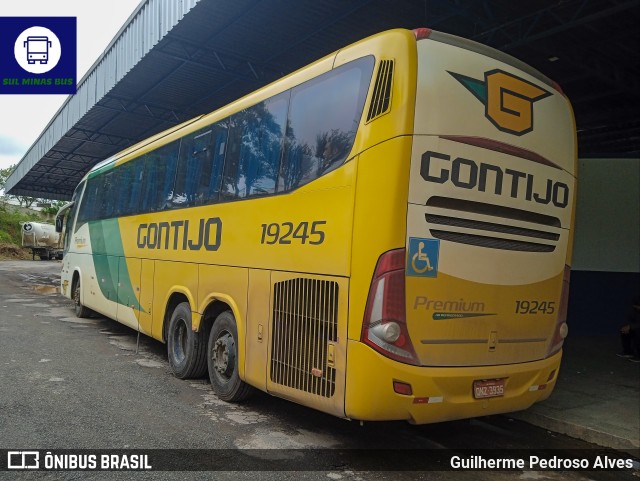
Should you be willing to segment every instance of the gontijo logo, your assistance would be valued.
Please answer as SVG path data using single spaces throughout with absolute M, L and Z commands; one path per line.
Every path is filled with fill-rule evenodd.
M 521 136 L 533 130 L 533 104 L 551 95 L 551 93 L 534 84 L 509 73 L 498 69 L 485 72 L 483 81 L 457 73 L 448 72 L 480 101 L 485 105 L 485 116 L 500 130 L 514 135 Z

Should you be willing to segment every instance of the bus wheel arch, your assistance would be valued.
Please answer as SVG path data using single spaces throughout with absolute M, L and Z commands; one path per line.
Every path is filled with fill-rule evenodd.
M 176 307 L 180 304 L 184 302 L 189 303 L 189 299 L 184 293 L 180 292 L 172 292 L 164 305 L 166 305 L 165 309 L 162 326 L 162 341 L 166 343 L 168 339 L 168 328 L 171 317 Z
M 198 329 L 203 331 L 208 339 L 210 332 L 214 322 L 221 313 L 228 310 L 232 310 L 231 306 L 225 302 L 221 300 L 215 300 L 212 302 L 210 302 L 204 310 L 201 319 Z
M 87 318 L 91 316 L 92 312 L 91 310 L 82 304 L 81 276 L 80 271 L 76 269 L 73 274 L 72 279 L 71 289 L 70 296 L 74 302 L 74 310 L 77 317 L 82 318 Z
M 207 360 L 209 376 L 213 392 L 222 400 L 230 402 L 241 402 L 247 399 L 253 392 L 253 387 L 241 380 L 238 367 L 239 363 L 239 345 L 236 318 L 231 310 L 225 310 L 216 317 L 210 329 L 207 352 Z
M 185 295 L 180 293 L 173 293 L 169 299 L 165 313 L 165 320 L 163 328 L 163 336 L 167 345 L 167 353 L 169 364 L 175 376 L 182 379 L 202 377 L 205 373 L 207 368 L 207 337 L 203 330 L 193 331 L 192 326 L 192 314 L 191 305 Z

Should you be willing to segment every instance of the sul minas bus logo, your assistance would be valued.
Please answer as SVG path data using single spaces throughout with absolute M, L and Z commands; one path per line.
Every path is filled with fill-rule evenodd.
M 0 94 L 72 94 L 76 92 L 76 17 L 0 17 Z
M 485 105 L 485 116 L 501 131 L 520 136 L 533 130 L 533 103 L 552 95 L 551 93 L 534 84 L 509 73 L 498 69 L 485 72 L 483 81 L 457 73 L 448 72 L 479 100 Z

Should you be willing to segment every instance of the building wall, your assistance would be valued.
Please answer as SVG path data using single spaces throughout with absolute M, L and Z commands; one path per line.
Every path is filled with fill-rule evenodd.
M 568 319 L 571 335 L 616 335 L 628 309 L 633 296 L 640 293 L 640 159 L 581 159 L 579 163 L 577 207 Z

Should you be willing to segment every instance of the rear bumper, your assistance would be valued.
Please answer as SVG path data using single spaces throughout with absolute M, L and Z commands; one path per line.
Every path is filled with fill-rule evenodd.
M 416 424 L 423 424 L 523 410 L 549 397 L 555 385 L 562 355 L 561 351 L 547 359 L 527 363 L 492 366 L 468 367 L 422 367 L 403 364 L 384 357 L 360 342 L 348 340 L 347 355 L 348 364 L 346 386 L 345 412 L 348 418 L 359 420 L 404 420 Z M 474 399 L 472 391 L 473 380 L 506 378 L 505 396 L 485 399 Z M 398 394 L 393 390 L 393 380 L 410 384 L 414 393 L 410 396 Z

